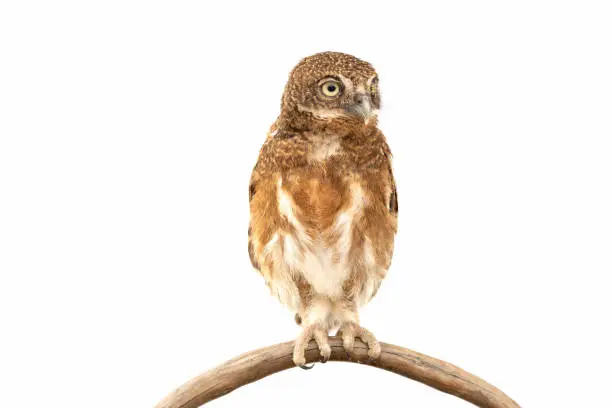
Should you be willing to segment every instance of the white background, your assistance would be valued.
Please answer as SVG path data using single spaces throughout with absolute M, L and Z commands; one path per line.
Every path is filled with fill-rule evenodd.
M 379 124 L 392 146 L 400 203 L 400 224 L 393 266 L 376 299 L 362 312 L 362 322 L 381 339 L 452 362 L 498 386 L 525 407 L 610 407 L 611 322 L 610 277 L 612 270 L 612 17 L 608 1 L 529 1 L 315 2 L 147 1 L 88 2 L 4 1 L 0 7 L 0 385 L 0 407 L 150 407 L 184 381 L 242 352 L 294 338 L 298 331 L 291 314 L 269 295 L 262 278 L 252 270 L 247 254 L 248 180 L 266 131 L 276 117 L 287 73 L 301 57 L 324 50 L 344 51 L 370 61 L 379 71 L 384 102 Z M 308 372 L 296 369 L 277 374 L 211 403 L 210 407 L 271 406 L 311 407 L 315 406 L 466 407 L 466 402 L 384 371 L 332 362 Z

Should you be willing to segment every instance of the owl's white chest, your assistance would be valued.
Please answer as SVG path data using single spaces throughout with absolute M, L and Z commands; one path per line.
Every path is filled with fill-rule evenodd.
M 284 236 L 284 260 L 292 271 L 298 271 L 312 287 L 315 293 L 332 298 L 339 298 L 342 294 L 343 284 L 350 274 L 350 263 L 348 257 L 351 244 L 351 227 L 353 220 L 349 214 L 341 214 L 336 220 L 332 231 L 326 232 L 337 234 L 338 240 L 330 246 L 321 237 L 310 240 L 299 230 L 294 234 L 288 234 Z
M 274 244 L 279 246 L 283 249 L 276 254 L 281 257 L 276 264 L 284 264 L 290 274 L 300 274 L 311 286 L 316 294 L 323 295 L 333 299 L 341 297 L 343 293 L 343 284 L 350 275 L 353 261 L 348 257 L 352 246 L 353 229 L 357 219 L 363 215 L 364 199 L 362 188 L 357 184 L 351 185 L 351 203 L 346 210 L 339 212 L 331 226 L 327 229 L 322 231 L 307 231 L 296 215 L 298 211 L 290 194 L 282 189 L 282 181 L 279 181 L 277 193 L 279 211 L 293 227 L 291 233 L 279 234 Z

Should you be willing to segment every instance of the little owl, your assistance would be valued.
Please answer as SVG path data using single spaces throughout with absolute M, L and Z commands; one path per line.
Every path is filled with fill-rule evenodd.
M 331 351 L 328 341 L 329 331 L 337 328 L 346 352 L 350 355 L 357 337 L 368 345 L 370 358 L 377 359 L 381 350 L 379 342 L 369 331 L 360 326 L 358 310 L 375 295 L 390 265 L 397 226 L 398 202 L 391 164 L 391 153 L 384 136 L 377 126 L 377 115 L 380 104 L 377 75 L 372 65 L 350 55 L 334 52 L 324 52 L 304 58 L 291 72 L 283 94 L 280 114 L 271 127 L 252 174 L 249 187 L 250 210 L 249 253 L 253 265 L 263 276 L 272 293 L 295 314 L 295 320 L 303 329 L 295 343 L 293 361 L 297 366 L 305 367 L 305 350 L 312 338 L 317 342 L 323 363 L 329 359 Z

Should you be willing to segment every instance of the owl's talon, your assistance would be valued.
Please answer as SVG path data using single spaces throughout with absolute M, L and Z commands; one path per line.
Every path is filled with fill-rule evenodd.
M 379 359 L 381 352 L 381 348 L 380 344 L 373 334 L 357 324 L 352 322 L 347 322 L 342 325 L 340 331 L 343 341 L 343 345 L 349 357 L 349 359 L 354 348 L 354 342 L 355 338 L 360 338 L 368 347 L 368 362 L 372 364 Z
M 368 355 L 370 359 L 371 360 L 375 361 L 379 359 L 381 352 L 381 347 L 379 342 L 374 338 L 373 337 L 373 342 L 368 342 L 369 347 Z
M 314 368 L 315 364 L 316 363 L 313 363 L 309 366 L 305 364 L 303 365 L 299 365 L 300 368 L 304 370 L 309 370 L 313 368 Z
M 343 346 L 346 352 L 350 354 L 353 350 L 354 349 L 354 345 L 355 333 L 350 333 L 346 335 L 343 335 Z
M 372 365 L 375 365 L 380 357 L 381 351 L 380 343 L 379 342 L 375 340 L 375 343 L 371 346 L 370 347 L 368 351 L 368 363 Z
M 325 363 L 328 361 L 329 361 L 331 354 L 331 347 L 328 345 L 330 344 L 323 344 L 320 348 L 321 359 L 321 363 Z
M 304 368 L 306 363 L 305 356 L 305 351 L 309 343 L 313 338 L 319 347 L 321 358 L 321 362 L 325 363 L 329 360 L 331 353 L 331 348 L 329 345 L 327 337 L 327 332 L 322 329 L 320 325 L 312 325 L 305 328 L 295 342 L 293 354 L 293 360 L 295 365 Z M 310 370 L 311 367 L 305 368 Z

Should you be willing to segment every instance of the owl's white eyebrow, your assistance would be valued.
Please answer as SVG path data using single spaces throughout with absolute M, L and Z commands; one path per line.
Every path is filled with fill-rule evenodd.
M 352 91 L 353 89 L 353 82 L 348 78 L 340 74 L 338 74 L 337 77 L 343 82 L 345 89 L 345 90 Z

